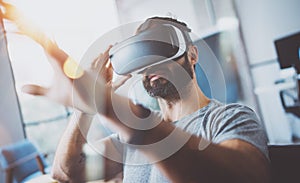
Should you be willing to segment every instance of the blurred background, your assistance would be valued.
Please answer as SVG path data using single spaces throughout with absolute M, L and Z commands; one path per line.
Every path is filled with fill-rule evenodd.
M 153 16 L 168 16 L 186 22 L 193 32 L 193 40 L 199 51 L 199 63 L 196 68 L 198 83 L 206 95 L 226 103 L 238 102 L 250 106 L 259 116 L 268 136 L 269 144 L 294 144 L 300 142 L 300 130 L 298 90 L 298 64 L 300 55 L 299 44 L 300 21 L 299 0 L 184 0 L 125 0 L 74 0 L 29 0 L 15 1 L 11 0 L 10 2 L 19 8 L 43 30 L 56 41 L 59 46 L 79 61 L 91 44 L 102 35 L 121 25 L 137 21 L 141 21 Z M 41 97 L 30 96 L 21 92 L 21 87 L 25 84 L 33 83 L 45 86 L 50 86 L 53 73 L 42 48 L 28 38 L 14 32 L 15 28 L 11 23 L 3 20 L 0 33 L 1 37 L 0 44 L 1 52 L 0 59 L 0 146 L 16 142 L 26 137 L 36 144 L 40 151 L 48 154 L 48 160 L 51 164 L 60 137 L 67 123 L 72 110 Z M 97 136 L 101 137 L 109 133 L 107 129 L 96 127 L 100 130 Z M 215 74 L 220 71 L 223 76 L 226 88 L 222 87 L 222 83 Z M 211 64 L 211 60 L 218 60 L 219 68 Z M 282 53 L 283 48 L 289 48 Z M 297 35 L 289 39 L 288 38 L 292 35 Z

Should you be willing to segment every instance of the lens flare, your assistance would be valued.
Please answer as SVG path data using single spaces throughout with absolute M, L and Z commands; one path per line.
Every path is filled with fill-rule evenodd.
M 67 76 L 72 79 L 77 79 L 83 76 L 84 72 L 84 71 L 74 59 L 70 57 L 68 57 L 68 58 L 65 62 L 63 66 L 63 70 L 66 75 Z

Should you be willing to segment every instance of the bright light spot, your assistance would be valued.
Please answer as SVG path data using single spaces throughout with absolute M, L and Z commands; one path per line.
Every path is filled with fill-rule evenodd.
M 11 3 L 15 5 L 21 10 L 21 12 L 47 35 L 58 43 L 58 45 L 69 53 L 77 60 L 79 60 L 87 49 L 89 45 L 103 34 L 119 25 L 118 16 L 114 1 L 108 0 L 88 0 L 90 1 L 82 0 L 21 0 L 15 0 Z
M 79 63 L 80 59 L 91 44 L 105 33 L 119 25 L 118 15 L 117 10 L 115 5 L 115 1 L 109 0 L 75 0 L 8 0 L 6 1 L 16 6 L 21 12 L 25 18 L 29 20 L 44 33 L 58 44 L 58 46 L 68 53 L 73 58 Z M 13 24 L 5 21 L 5 26 L 7 33 L 8 47 L 16 81 L 17 90 L 20 96 L 28 98 L 31 96 L 22 93 L 20 89 L 25 84 L 36 84 L 49 87 L 52 84 L 53 70 L 43 50 L 39 45 L 27 37 L 15 34 L 16 28 Z M 73 77 L 77 76 L 78 72 L 67 71 Z M 70 64 L 70 68 L 73 68 L 73 64 Z
M 84 71 L 75 60 L 70 57 L 68 57 L 68 58 L 65 62 L 63 66 L 63 70 L 66 75 L 70 78 L 73 79 L 77 79 L 81 77 L 84 73 Z

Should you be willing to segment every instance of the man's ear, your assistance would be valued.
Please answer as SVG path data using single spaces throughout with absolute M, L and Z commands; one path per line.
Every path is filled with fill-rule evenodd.
M 189 45 L 189 50 L 188 52 L 189 58 L 191 62 L 192 65 L 195 65 L 198 61 L 198 50 L 196 46 L 192 45 L 190 47 Z

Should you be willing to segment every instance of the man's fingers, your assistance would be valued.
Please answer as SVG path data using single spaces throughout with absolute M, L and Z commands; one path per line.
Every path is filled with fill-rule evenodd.
M 14 6 L 8 3 L 4 2 L 1 0 L 0 3 L 0 4 L 6 8 L 10 8 L 14 7 Z
M 0 15 L 2 19 L 6 19 L 9 20 L 9 16 L 8 18 L 7 14 L 6 14 L 2 12 L 1 11 Z
M 92 62 L 91 66 L 91 70 L 96 73 L 100 75 L 107 83 L 111 83 L 112 78 L 113 74 L 113 72 L 111 64 L 109 58 L 109 51 L 112 47 L 112 45 L 111 45 L 102 53 Z
M 22 88 L 22 92 L 23 92 L 33 95 L 41 96 L 45 96 L 47 94 L 48 90 L 49 89 L 36 85 L 24 85 Z
M 5 12 L 3 13 L 1 13 L 1 17 L 4 19 L 11 21 L 13 21 L 15 18 L 10 15 L 9 13 Z
M 104 57 L 105 61 L 109 59 L 109 52 L 112 47 L 112 45 L 109 45 L 109 47 L 107 49 L 104 53 Z
M 13 8 L 14 6 L 5 2 L 4 2 L 1 0 L 0 3 L 1 6 L 5 8 L 5 12 L 6 11 Z
M 109 50 L 110 50 L 112 46 L 110 45 L 107 49 L 102 55 L 101 53 L 101 56 L 99 60 L 98 68 L 103 68 L 105 65 L 106 67 L 106 65 L 109 61 Z
M 93 61 L 92 66 L 92 68 L 95 69 L 99 68 L 99 65 L 101 61 L 102 56 L 103 58 L 103 53 L 102 53 Z
M 0 1 L 0 5 L 4 7 L 3 18 L 10 20 L 14 20 L 15 19 L 19 16 L 20 12 L 18 11 L 16 7 L 8 3 L 6 3 L 2 1 Z
M 109 60 L 109 50 L 110 50 L 112 46 L 110 45 L 107 49 L 96 58 L 91 65 L 91 68 L 98 71 L 99 71 L 100 69 L 101 73 L 108 68 L 109 68 L 110 65 Z
M 113 90 L 116 90 L 123 85 L 126 81 L 132 77 L 132 76 L 133 75 L 129 74 L 127 75 L 126 75 L 114 82 L 112 85 Z

